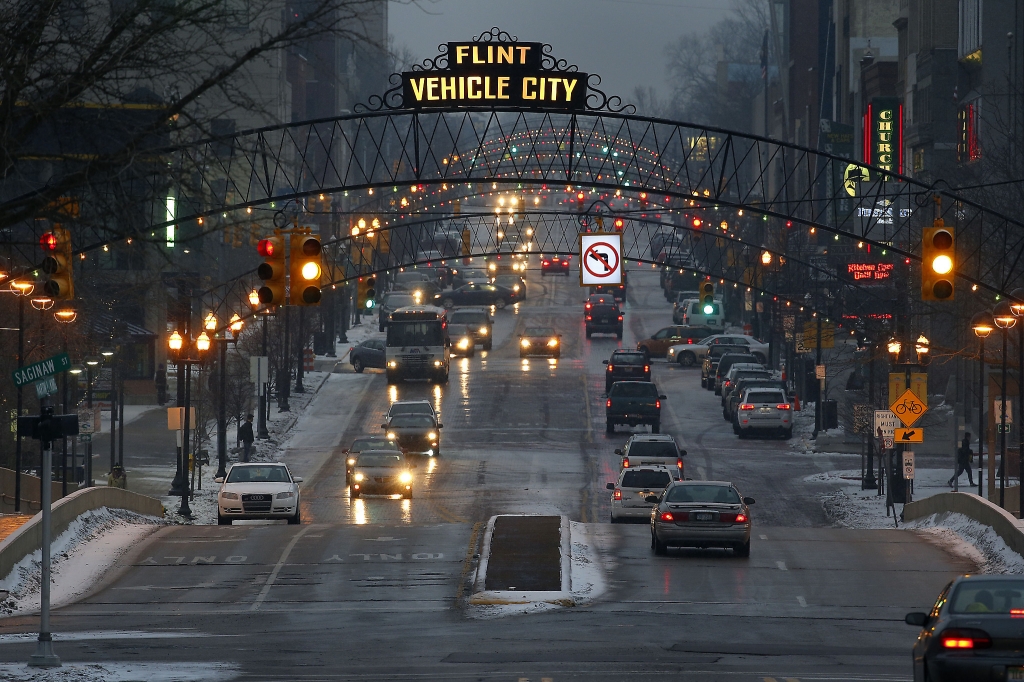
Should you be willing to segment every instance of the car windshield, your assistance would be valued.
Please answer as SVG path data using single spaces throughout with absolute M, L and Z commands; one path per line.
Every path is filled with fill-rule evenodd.
M 962 582 L 956 589 L 950 601 L 950 610 L 954 613 L 986 613 L 1024 615 L 1024 578 L 1015 580 L 970 580 Z
M 427 280 L 428 275 L 425 273 L 414 271 L 410 271 L 406 272 L 399 272 L 394 275 L 394 281 L 402 283 L 425 281 Z
M 533 327 L 526 329 L 524 335 L 530 337 L 546 337 L 555 335 L 553 328 L 547 327 Z
M 735 373 L 734 377 L 734 381 L 751 378 L 758 377 L 767 377 L 771 376 L 767 372 L 749 371 L 740 371 Z
M 653 397 L 657 396 L 657 390 L 654 384 L 643 382 L 617 382 L 612 385 L 610 395 L 617 397 Z
M 226 480 L 227 483 L 252 483 L 275 482 L 290 482 L 290 478 L 288 474 L 287 469 L 283 466 L 234 466 L 230 471 Z
M 489 324 L 490 320 L 489 314 L 483 311 L 467 312 L 457 312 L 451 314 L 450 319 L 451 323 L 456 324 L 472 325 Z
M 356 439 L 353 443 L 350 449 L 351 452 L 361 452 L 366 450 L 381 449 L 396 450 L 397 446 L 393 442 L 382 439 L 370 438 L 372 439 Z
M 415 305 L 417 301 L 413 295 L 406 293 L 394 293 L 386 295 L 382 305 L 393 308 L 405 307 L 406 306 Z
M 657 457 L 670 458 L 674 459 L 678 457 L 678 452 L 674 443 L 661 441 L 660 442 L 636 441 L 629 446 L 628 451 L 628 455 L 635 458 L 652 457 Z
M 482 270 L 473 269 L 461 272 L 464 279 L 485 279 L 489 277 L 486 272 Z
M 400 415 L 393 418 L 391 422 L 391 426 L 397 428 L 413 428 L 418 427 L 429 428 L 434 426 L 433 418 L 429 416 L 411 415 Z
M 494 283 L 503 286 L 510 287 L 520 283 L 519 277 L 514 275 L 500 275 L 494 279 Z
M 590 296 L 589 301 L 592 305 L 603 304 L 607 304 L 614 305 L 615 303 L 614 299 L 610 297 L 602 296 Z
M 371 467 L 397 467 L 401 466 L 401 458 L 396 455 L 366 454 L 368 455 L 362 455 L 357 458 L 356 466 Z
M 776 404 L 786 402 L 785 396 L 781 392 L 769 391 L 752 391 L 747 394 L 746 402 L 755 404 L 764 403 L 772 403 Z
M 415 402 L 405 403 L 395 402 L 390 409 L 390 415 L 393 416 L 401 414 L 420 414 L 433 415 L 433 410 L 430 404 L 423 402 Z
M 613 364 L 636 365 L 643 365 L 647 362 L 645 356 L 641 353 L 613 353 L 610 362 Z
M 392 320 L 387 329 L 387 345 L 392 347 L 409 346 L 441 346 L 444 342 L 444 333 L 439 321 L 403 321 L 397 322 Z
M 649 490 L 654 489 L 659 490 L 665 488 L 671 481 L 670 475 L 666 471 L 643 470 L 633 471 L 628 469 L 623 475 L 621 487 L 630 488 L 641 488 Z
M 733 488 L 722 485 L 680 485 L 670 489 L 666 497 L 666 502 L 684 502 L 734 504 L 740 503 L 739 495 Z

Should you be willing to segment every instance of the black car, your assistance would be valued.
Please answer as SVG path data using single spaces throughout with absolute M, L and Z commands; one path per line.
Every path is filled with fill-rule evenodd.
M 722 344 L 710 345 L 708 352 L 705 356 L 702 364 L 701 387 L 710 390 L 714 390 L 714 378 L 718 363 L 722 355 L 729 353 L 745 353 L 748 349 L 743 346 Z
M 630 381 L 619 381 L 612 385 L 606 397 L 606 434 L 613 434 L 617 424 L 627 424 L 632 427 L 642 424 L 650 424 L 652 434 L 660 433 L 660 419 L 661 401 L 667 397 L 659 394 L 657 388 L 652 382 Z
M 491 284 L 480 284 L 471 282 L 456 289 L 445 291 L 440 298 L 441 305 L 448 309 L 457 306 L 474 306 L 478 305 L 491 306 L 502 310 L 506 305 L 516 302 L 512 291 L 502 286 Z
M 721 391 L 722 383 L 731 366 L 738 363 L 761 364 L 756 355 L 746 352 L 728 353 L 722 355 L 719 359 L 714 372 L 713 378 L 709 377 L 715 395 L 721 395 Z
M 600 333 L 615 334 L 617 338 L 621 339 L 623 335 L 623 317 L 617 302 L 612 295 L 605 294 L 589 296 L 584 307 L 586 334 L 586 338 L 590 339 L 593 333 Z
M 1024 578 L 1018 575 L 963 575 L 950 582 L 940 593 L 930 612 L 908 613 L 904 622 L 922 628 L 912 651 L 914 681 L 919 682 L 969 682 L 995 680 L 1017 681 L 1024 679 Z
M 642 352 L 627 350 L 618 350 L 613 352 L 609 360 L 602 361 L 607 367 L 605 374 L 605 388 L 606 394 L 616 381 L 651 381 L 651 371 L 649 361 Z
M 364 368 L 368 367 L 379 368 L 385 368 L 385 357 L 386 353 L 384 340 L 378 339 L 371 339 L 362 342 L 352 348 L 350 352 L 350 356 L 349 360 L 355 372 L 362 373 Z
M 522 275 L 516 274 L 497 274 L 490 283 L 507 288 L 513 292 L 516 301 L 521 301 L 526 299 L 526 282 Z
M 401 454 L 402 452 L 397 443 L 388 440 L 383 436 L 368 435 L 361 437 L 355 439 L 350 447 L 342 450 L 342 454 L 346 456 L 346 485 L 351 484 L 351 475 L 358 455 L 362 452 L 372 450 L 391 450 L 397 454 Z
M 465 326 L 466 330 L 471 333 L 475 344 L 481 344 L 484 350 L 491 350 L 493 342 L 492 337 L 493 321 L 487 309 L 483 308 L 465 308 L 452 311 L 448 316 L 449 325 Z
M 541 256 L 541 275 L 545 276 L 550 273 L 570 275 L 570 256 L 562 256 L 554 255 L 552 256 Z

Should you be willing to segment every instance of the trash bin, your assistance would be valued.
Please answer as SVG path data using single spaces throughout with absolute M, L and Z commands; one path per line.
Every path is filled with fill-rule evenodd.
M 890 487 L 893 503 L 906 504 L 907 481 L 902 476 L 902 471 L 896 470 L 890 476 Z
M 826 430 L 838 428 L 838 409 L 836 400 L 827 399 L 822 402 L 822 428 Z

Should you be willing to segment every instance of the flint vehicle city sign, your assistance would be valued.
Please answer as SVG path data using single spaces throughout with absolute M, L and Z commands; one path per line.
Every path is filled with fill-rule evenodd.
M 406 72 L 402 73 L 403 106 L 408 109 L 497 106 L 563 110 L 580 110 L 585 108 L 588 74 L 570 70 L 553 70 L 544 68 L 543 44 L 528 42 L 451 42 L 447 44 L 447 68 Z

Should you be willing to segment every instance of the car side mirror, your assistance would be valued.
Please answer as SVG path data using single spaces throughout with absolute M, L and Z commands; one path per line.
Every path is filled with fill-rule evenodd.
M 609 364 L 608 360 L 604 360 L 603 359 L 602 364 L 607 365 Z
M 437 426 L 438 429 L 440 429 L 444 427 L 445 426 L 441 423 L 438 423 Z
M 606 489 L 609 490 L 614 490 L 615 488 L 615 484 L 611 482 L 610 482 L 606 484 Z
M 684 457 L 687 456 L 687 451 L 683 449 L 682 449 L 678 452 L 680 452 L 680 457 Z
M 755 503 L 755 499 L 751 497 L 744 497 L 743 499 L 743 503 L 747 505 L 751 505 Z
M 384 423 L 380 425 L 380 428 L 385 429 L 386 429 L 388 425 L 385 423 Z
M 293 476 L 293 480 L 295 483 L 299 483 L 303 482 L 303 477 Z
M 622 450 L 620 449 L 615 449 L 614 452 L 614 454 L 618 455 L 622 455 Z
M 923 612 L 913 612 L 905 615 L 905 623 L 909 625 L 923 627 L 927 625 L 929 618 L 928 614 Z
M 667 398 L 667 396 L 665 395 L 660 395 L 658 396 L 660 400 L 666 400 Z
M 223 483 L 224 481 L 224 477 L 217 477 L 214 479 L 215 483 Z
M 655 504 L 659 502 L 659 497 L 656 495 L 650 495 L 645 498 L 645 502 L 651 503 L 655 503 Z

